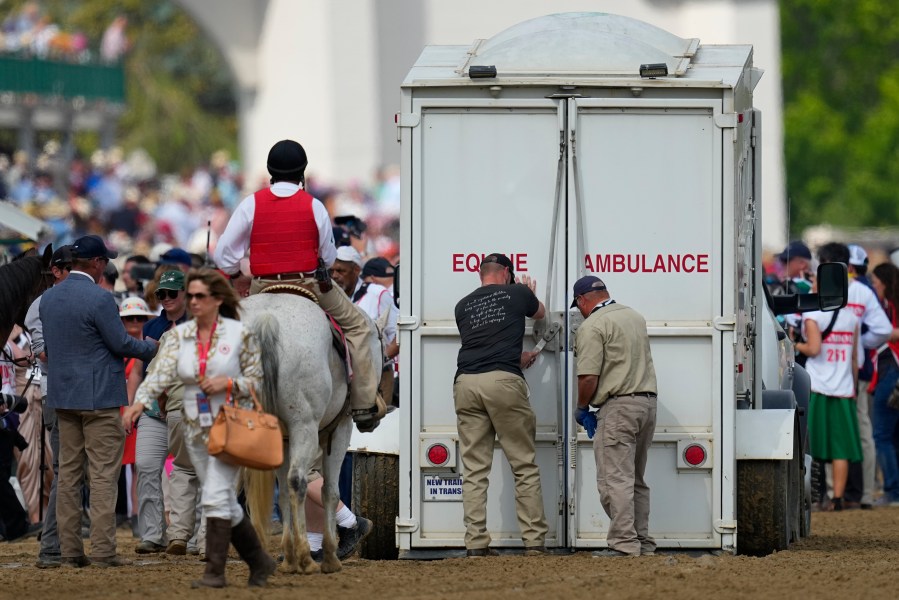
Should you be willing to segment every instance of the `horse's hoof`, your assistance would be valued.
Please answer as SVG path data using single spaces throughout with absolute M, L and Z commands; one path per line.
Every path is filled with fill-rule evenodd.
M 301 567 L 302 573 L 305 575 L 310 575 L 320 573 L 321 569 L 318 564 L 310 560 L 309 564 L 303 565 Z
M 321 567 L 321 572 L 326 574 L 335 573 L 341 571 L 342 566 L 339 560 L 337 560 L 335 555 L 335 557 L 328 557 L 323 560 Z

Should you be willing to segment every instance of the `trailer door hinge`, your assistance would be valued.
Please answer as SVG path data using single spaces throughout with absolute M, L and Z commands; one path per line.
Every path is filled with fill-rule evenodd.
M 395 529 L 396 533 L 400 534 L 407 533 L 413 533 L 419 529 L 419 521 L 415 519 L 404 519 L 397 517 L 395 523 Z
M 719 316 L 714 318 L 713 323 L 714 328 L 720 331 L 731 331 L 735 330 L 736 324 L 735 318 L 732 316 Z
M 716 520 L 714 523 L 714 527 L 717 533 L 731 533 L 737 529 L 737 520 L 721 520 Z
M 395 123 L 397 127 L 405 127 L 414 128 L 420 124 L 420 113 L 395 113 Z
M 738 117 L 736 113 L 722 113 L 715 116 L 715 123 L 717 127 L 722 128 L 735 128 L 738 123 Z
M 397 328 L 403 330 L 413 330 L 417 329 L 419 325 L 419 321 L 418 317 L 414 315 L 408 316 L 399 316 L 397 319 Z

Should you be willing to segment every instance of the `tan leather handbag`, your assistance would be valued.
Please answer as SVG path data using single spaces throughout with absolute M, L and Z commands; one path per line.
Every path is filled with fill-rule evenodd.
M 208 440 L 208 453 L 230 464 L 262 470 L 273 470 L 283 463 L 283 440 L 278 418 L 274 415 L 264 413 L 255 392 L 251 387 L 251 394 L 254 405 L 253 409 L 245 409 L 235 405 L 229 391 L 226 401 L 209 431 Z

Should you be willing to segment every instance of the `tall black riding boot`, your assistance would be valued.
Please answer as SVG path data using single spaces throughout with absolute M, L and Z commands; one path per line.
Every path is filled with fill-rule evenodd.
M 255 530 L 248 517 L 244 517 L 239 524 L 231 529 L 231 540 L 241 558 L 248 564 L 250 571 L 248 582 L 248 587 L 264 587 L 268 579 L 275 571 L 277 567 L 277 563 L 265 550 L 262 546 Z
M 225 569 L 229 547 L 231 543 L 232 531 L 230 519 L 214 518 L 207 518 L 206 547 L 206 568 L 202 579 L 193 582 L 192 587 L 196 588 L 203 587 L 221 588 L 226 586 Z

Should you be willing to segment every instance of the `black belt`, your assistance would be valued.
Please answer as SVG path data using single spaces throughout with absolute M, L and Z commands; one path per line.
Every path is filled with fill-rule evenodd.
M 275 274 L 254 276 L 257 279 L 282 280 L 302 279 L 307 278 L 314 277 L 315 271 L 306 273 L 302 272 L 280 273 Z
M 656 398 L 658 394 L 651 392 L 634 392 L 636 393 L 614 395 L 610 395 L 609 399 L 624 397 L 643 396 L 649 398 Z

